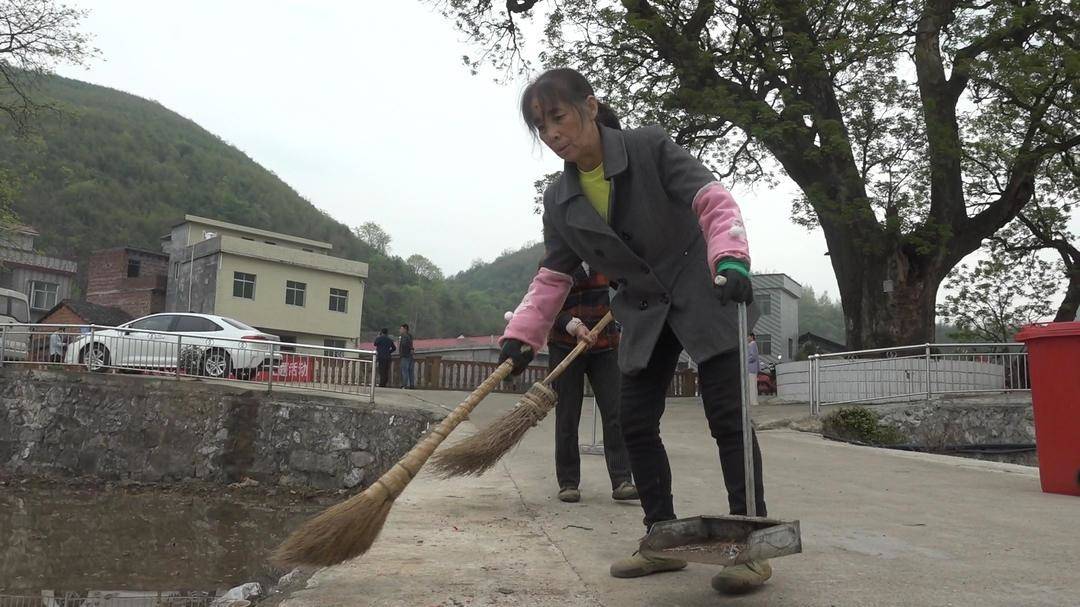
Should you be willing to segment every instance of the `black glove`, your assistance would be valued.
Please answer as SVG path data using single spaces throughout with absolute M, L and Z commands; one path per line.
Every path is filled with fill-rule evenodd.
M 718 291 L 719 298 L 722 305 L 726 305 L 730 301 L 738 303 L 750 304 L 753 300 L 753 291 L 751 281 L 747 276 L 738 270 L 729 268 L 719 272 L 717 276 L 725 278 L 724 284 L 716 284 L 715 287 Z
M 513 368 L 512 375 L 518 375 L 525 371 L 534 357 L 534 353 L 532 347 L 516 339 L 508 338 L 503 341 L 499 361 L 500 364 L 509 358 L 513 363 Z

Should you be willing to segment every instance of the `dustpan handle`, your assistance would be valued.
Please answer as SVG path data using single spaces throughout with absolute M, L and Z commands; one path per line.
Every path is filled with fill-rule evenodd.
M 741 302 L 737 304 L 739 349 L 739 362 L 743 449 L 746 510 L 746 515 L 750 517 L 756 517 L 756 480 L 754 470 L 752 423 L 749 402 L 749 380 L 748 359 L 748 329 L 747 308 L 746 304 Z

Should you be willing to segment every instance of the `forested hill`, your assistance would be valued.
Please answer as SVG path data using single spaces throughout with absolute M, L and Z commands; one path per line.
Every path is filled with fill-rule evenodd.
M 350 228 L 328 216 L 244 153 L 187 119 L 153 101 L 108 88 L 59 77 L 47 77 L 34 92 L 38 101 L 54 104 L 60 112 L 45 111 L 34 121 L 31 135 L 16 138 L 10 123 L 0 118 L 0 177 L 16 190 L 14 209 L 22 221 L 36 227 L 42 234 L 37 246 L 44 252 L 85 262 L 91 250 L 126 245 L 159 250 L 159 237 L 187 213 L 333 243 L 335 255 L 370 263 L 370 274 L 364 309 L 364 326 L 370 330 L 412 319 L 424 337 L 501 331 L 503 305 L 451 282 L 422 278 L 399 257 L 384 255 L 354 235 Z
M 501 307 L 504 311 L 514 309 L 520 301 L 537 270 L 543 255 L 543 244 L 528 244 L 515 251 L 507 251 L 491 262 L 474 264 L 471 268 L 451 277 L 450 283 L 475 292 L 486 294 L 493 303 Z

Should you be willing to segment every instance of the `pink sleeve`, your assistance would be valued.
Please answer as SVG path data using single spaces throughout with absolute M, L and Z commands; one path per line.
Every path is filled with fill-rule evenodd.
M 556 317 L 560 312 L 573 283 L 573 278 L 569 275 L 554 271 L 547 268 L 541 268 L 532 281 L 527 292 L 509 320 L 508 324 L 500 341 L 510 338 L 519 340 L 531 346 L 537 352 L 541 349 Z
M 739 259 L 750 265 L 750 258 L 745 228 L 740 209 L 729 192 L 717 182 L 710 182 L 701 188 L 694 197 L 692 207 L 697 215 L 703 232 L 707 240 L 707 251 L 710 270 L 714 272 L 717 262 L 721 259 L 727 257 Z

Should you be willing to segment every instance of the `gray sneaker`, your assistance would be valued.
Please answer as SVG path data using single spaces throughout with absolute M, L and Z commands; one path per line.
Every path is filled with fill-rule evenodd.
M 624 481 L 616 488 L 612 491 L 612 499 L 621 501 L 624 500 L 634 500 L 639 499 L 639 495 L 635 485 L 628 481 Z
M 558 494 L 558 499 L 563 502 L 572 503 L 579 502 L 581 497 L 580 491 L 576 488 L 572 487 L 561 488 Z
M 711 579 L 711 586 L 717 591 L 728 594 L 743 594 L 763 585 L 772 575 L 771 565 L 764 560 L 738 565 L 730 566 L 724 568 Z

